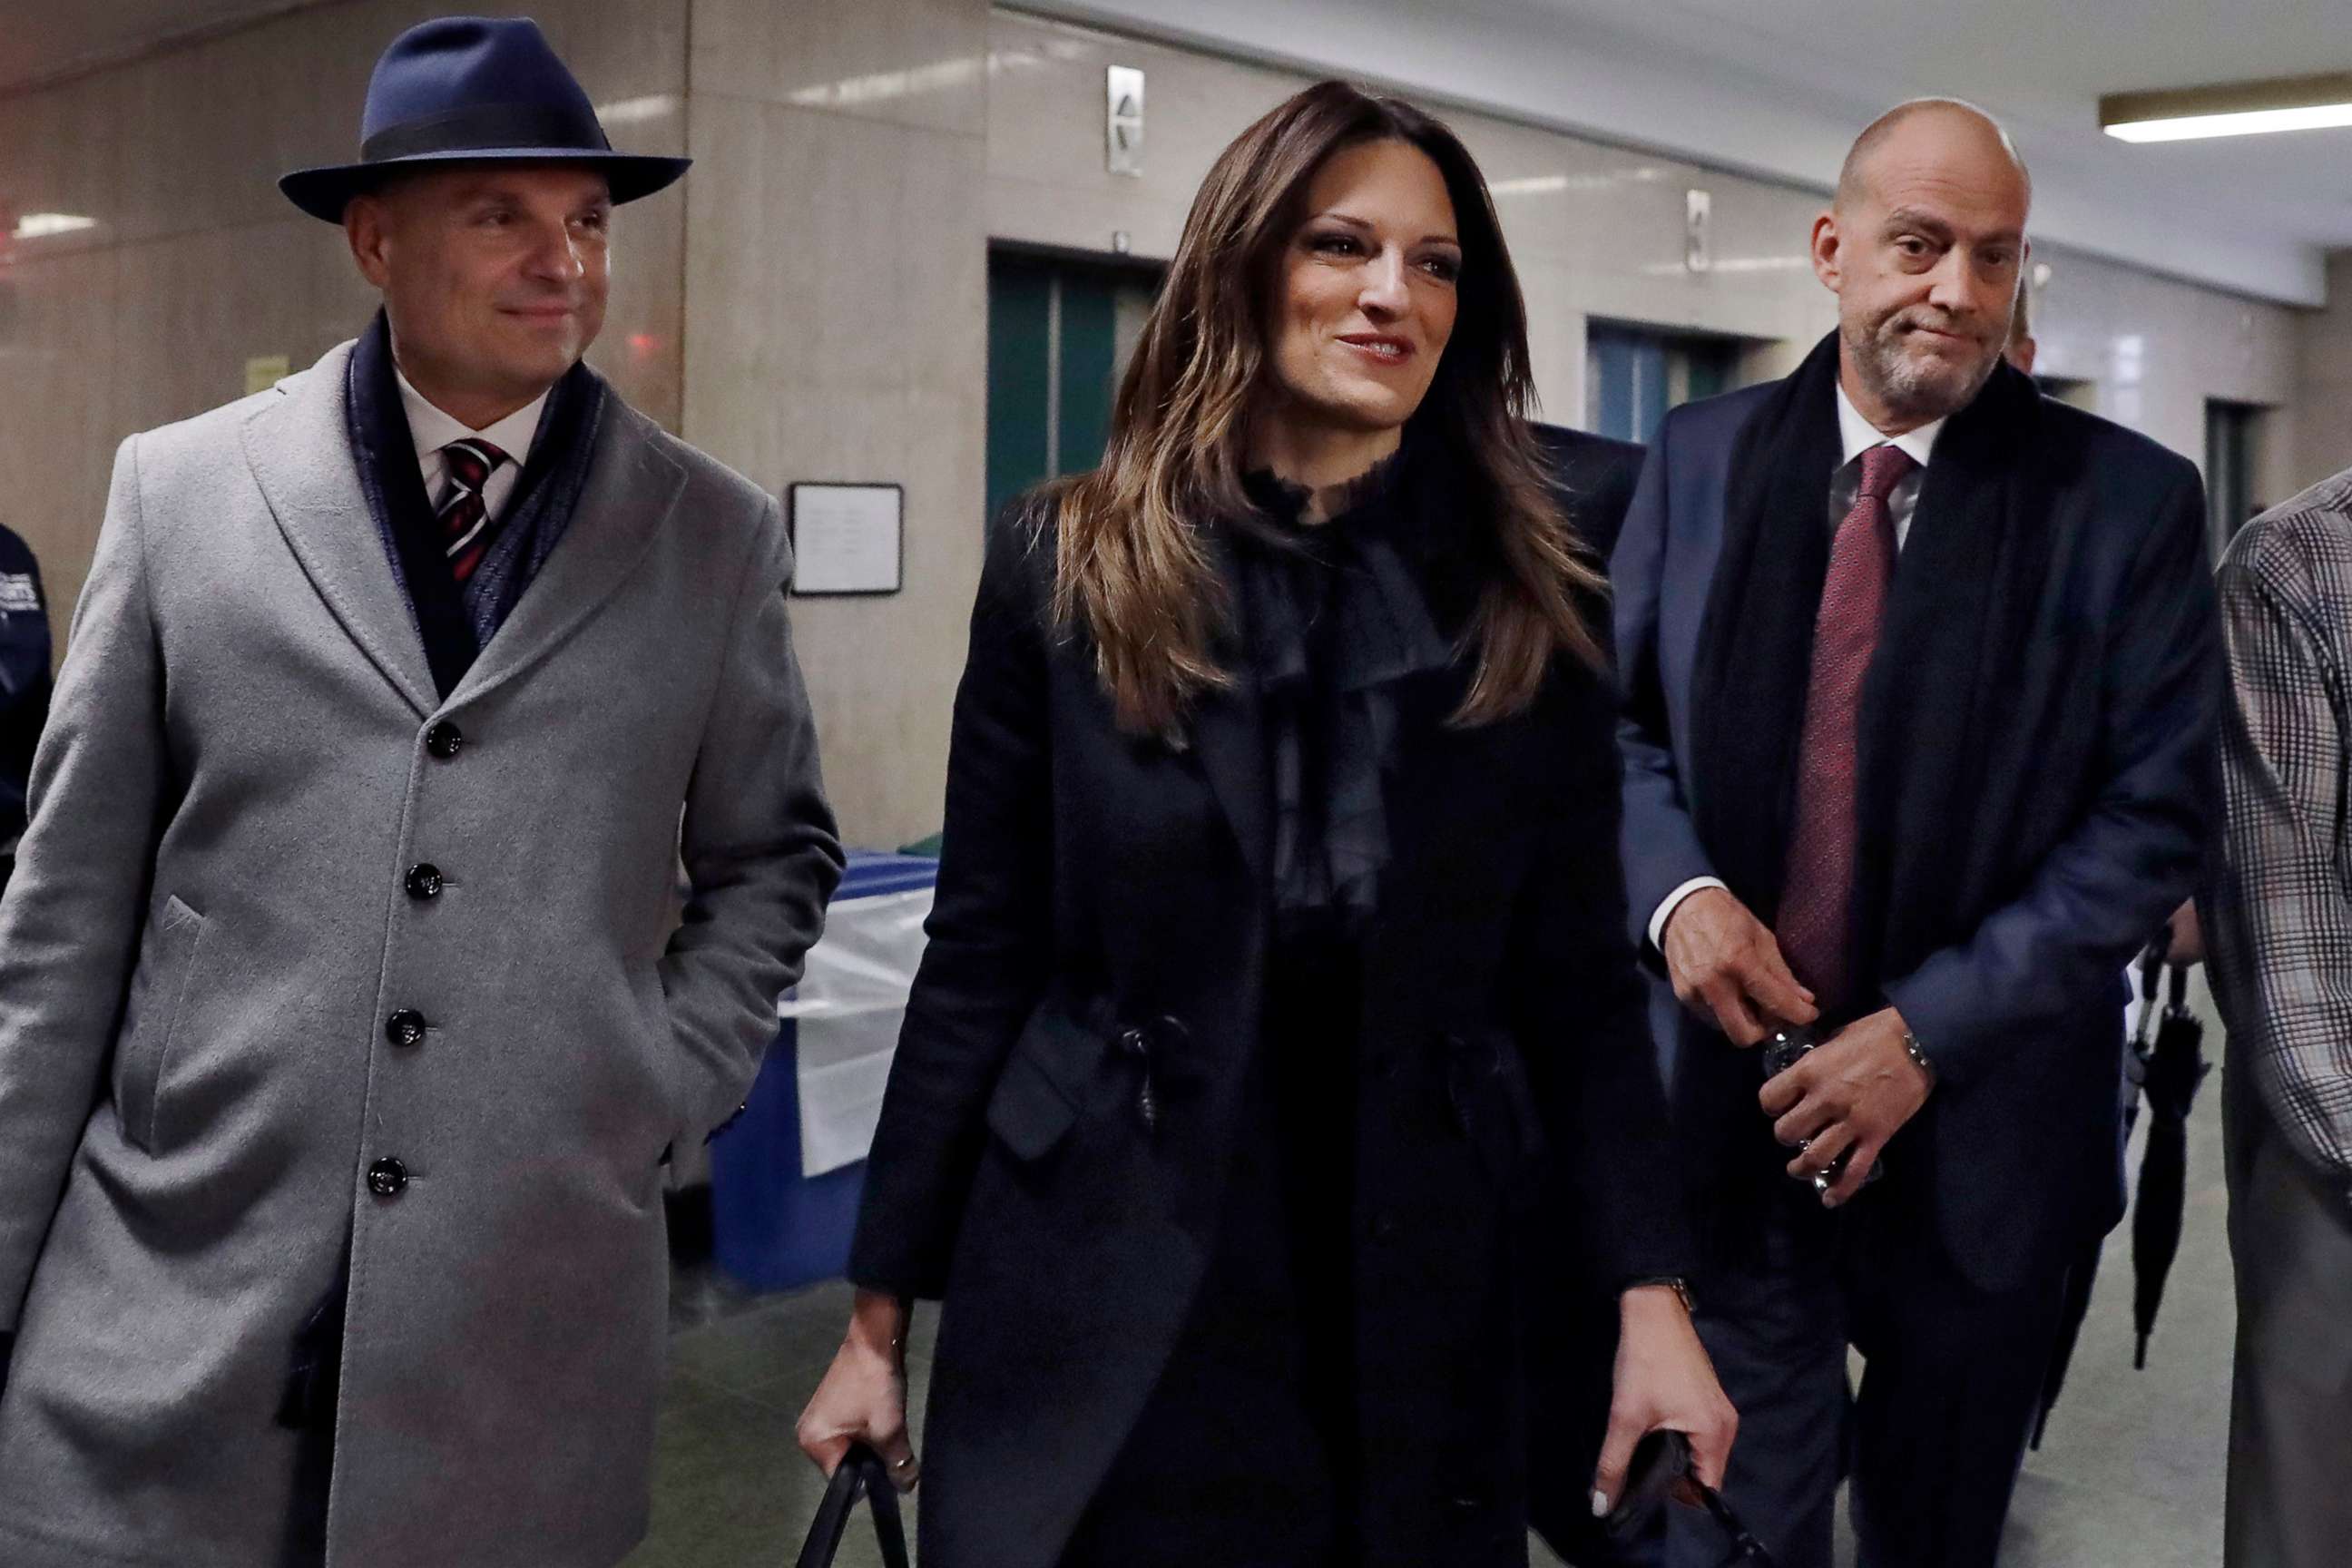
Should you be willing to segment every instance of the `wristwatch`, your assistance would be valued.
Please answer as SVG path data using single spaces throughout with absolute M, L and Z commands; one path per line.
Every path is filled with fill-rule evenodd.
M 1625 1287 L 1626 1290 L 1654 1287 L 1663 1287 L 1670 1289 L 1679 1300 L 1686 1313 L 1696 1316 L 1696 1305 L 1687 1283 L 1683 1278 L 1671 1276 L 1659 1276 L 1634 1279 Z
M 1906 1030 L 1902 1040 L 1903 1047 L 1910 1058 L 1927 1076 L 1931 1089 L 1936 1085 L 1937 1076 L 1934 1063 L 1927 1056 L 1916 1035 Z

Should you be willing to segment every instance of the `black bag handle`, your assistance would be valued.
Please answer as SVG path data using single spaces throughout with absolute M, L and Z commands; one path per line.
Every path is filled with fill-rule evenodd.
M 864 1444 L 853 1444 L 831 1478 L 797 1561 L 797 1568 L 833 1568 L 845 1529 L 862 1496 L 869 1504 L 885 1568 L 908 1568 L 909 1562 L 896 1492 L 882 1459 Z
M 1774 1561 L 1717 1490 L 1696 1481 L 1686 1436 L 1677 1431 L 1663 1430 L 1648 1434 L 1636 1447 L 1619 1504 L 1605 1521 L 1605 1529 L 1612 1541 L 1628 1542 L 1665 1507 L 1676 1483 L 1687 1481 L 1731 1548 L 1732 1555 L 1724 1559 L 1720 1568 L 1775 1568 Z
M 1725 1560 L 1723 1568 L 1741 1568 L 1744 1564 L 1757 1568 L 1775 1568 L 1774 1561 L 1716 1489 L 1693 1481 L 1703 1504 L 1731 1544 L 1732 1555 Z

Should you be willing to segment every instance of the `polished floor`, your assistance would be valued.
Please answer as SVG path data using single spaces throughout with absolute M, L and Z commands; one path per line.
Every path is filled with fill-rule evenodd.
M 2144 1373 L 2132 1369 L 2132 1276 L 2128 1227 L 2111 1238 L 2072 1374 L 2042 1449 L 2028 1459 L 2002 1559 L 2003 1568 L 2211 1568 L 2220 1562 L 2232 1319 L 2220 1153 L 2219 1072 L 2207 1083 L 2192 1123 L 2187 1232 Z M 848 1293 L 837 1284 L 768 1299 L 749 1297 L 719 1279 L 698 1275 L 679 1280 L 668 1397 L 661 1423 L 654 1531 L 626 1568 L 744 1568 L 793 1563 L 822 1487 L 792 1441 L 798 1409 L 838 1341 Z M 866 1532 L 856 1528 L 839 1556 L 843 1568 L 874 1568 L 880 1561 Z M 909 1363 L 918 1392 L 927 1376 L 929 1333 L 919 1320 Z M 1532 1558 L 1538 1568 L 1559 1563 L 1538 1545 Z

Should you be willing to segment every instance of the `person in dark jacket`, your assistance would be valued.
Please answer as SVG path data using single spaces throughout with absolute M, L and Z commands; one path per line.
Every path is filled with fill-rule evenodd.
M 1605 563 L 1613 549 L 1640 476 L 1645 450 L 1642 446 L 1563 426 L 1538 424 L 1530 427 L 1551 474 L 1559 501 L 1580 542 L 1597 563 Z
M 1619 807 L 1598 572 L 1577 543 L 1522 415 L 1530 394 L 1523 307 L 1482 176 L 1452 132 L 1407 105 L 1326 82 L 1280 106 L 1230 146 L 1208 176 L 1120 394 L 1103 468 L 1014 505 L 992 535 L 954 724 L 939 897 L 872 1157 L 850 1275 L 860 1293 L 845 1343 L 801 1422 L 802 1447 L 828 1468 L 859 1438 L 911 1479 L 899 1347 L 913 1299 L 944 1300 L 930 1398 L 921 1550 L 928 1568 L 1155 1568 L 1155 1564 L 1495 1568 L 1526 1560 L 1528 1402 L 1520 1312 L 1532 1261 L 1568 1248 L 1622 1304 L 1614 1400 L 1600 1472 L 1537 1479 L 1607 1505 L 1639 1436 L 1662 1426 L 1690 1433 L 1703 1475 L 1721 1475 L 1735 1426 L 1675 1288 L 1688 1255 L 1615 846 Z
M 1547 1477 L 1591 1473 L 1606 1437 L 1605 1418 L 1612 1400 L 1618 1302 L 1574 1249 L 1548 1249 L 1529 1257 L 1523 1295 L 1523 1340 L 1529 1408 L 1541 1414 L 1528 1428 L 1529 1474 Z M 1641 472 L 1643 447 L 1559 426 L 1538 424 L 1531 427 L 1549 468 L 1559 506 L 1594 560 L 1605 562 L 1613 548 Z M 1529 1494 L 1529 1524 L 1557 1555 L 1578 1568 L 1631 1568 L 1654 1553 L 1651 1534 L 1622 1532 L 1591 1513 L 1587 1497 L 1566 1488 L 1538 1488 Z M 1570 1191 L 1551 1196 L 1572 1212 L 1577 1196 Z
M 2001 358 L 2027 256 L 2031 181 L 2000 125 L 1966 105 L 1931 99 L 1897 107 L 1864 132 L 1812 235 L 1811 265 L 1839 300 L 1839 324 L 1789 378 L 1675 409 L 1661 425 L 1611 564 L 1617 647 L 1625 689 L 1625 862 L 1635 927 L 1660 974 L 1661 1040 L 1673 1054 L 1677 1127 L 1702 1210 L 1701 1328 L 1748 1426 L 1726 1495 L 1782 1568 L 1829 1568 L 1839 1481 L 1849 1478 L 1861 1568 L 1991 1568 L 2064 1305 L 2067 1269 L 2122 1214 L 2118 1084 L 2126 961 L 2192 886 L 2216 816 L 2212 749 L 2222 674 L 2195 468 L 2149 440 L 2053 400 Z M 1670 1532 L 1669 1565 L 1714 1568 L 1722 1543 L 1696 1517 Z M 1760 1043 L 1785 1026 L 1811 1026 L 1820 1046 L 1769 1078 Z M 1848 1346 L 1868 1364 L 1850 1396 Z
M 37 562 L 26 542 L 13 531 L 0 526 L 0 885 L 5 885 L 26 820 L 26 789 L 34 754 L 47 715 L 51 690 L 52 644 L 47 605 Z

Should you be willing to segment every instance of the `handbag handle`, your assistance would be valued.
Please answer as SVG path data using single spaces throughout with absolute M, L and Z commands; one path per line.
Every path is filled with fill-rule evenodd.
M 869 1504 L 885 1568 L 908 1568 L 908 1559 L 896 1492 L 882 1459 L 868 1447 L 853 1443 L 831 1479 L 797 1560 L 797 1568 L 833 1568 L 846 1526 L 862 1495 Z
M 1732 1555 L 1723 1560 L 1718 1568 L 1777 1568 L 1772 1558 L 1717 1490 L 1696 1479 L 1687 1436 L 1677 1430 L 1663 1429 L 1647 1435 L 1634 1451 L 1618 1506 L 1607 1518 L 1605 1528 L 1612 1541 L 1626 1543 L 1662 1511 L 1679 1483 L 1687 1483 L 1732 1548 Z
M 1777 1568 L 1772 1558 L 1716 1489 L 1694 1481 L 1694 1485 L 1706 1510 L 1714 1519 L 1732 1545 L 1732 1555 L 1724 1560 L 1724 1568 Z

